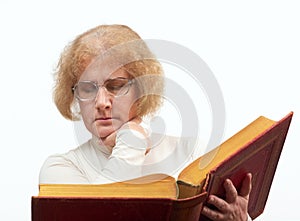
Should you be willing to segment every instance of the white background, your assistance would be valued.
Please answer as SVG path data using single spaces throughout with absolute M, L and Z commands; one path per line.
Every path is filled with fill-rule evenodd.
M 54 0 L 46 2 L 38 1 L 15 1 L 1 0 L 0 5 L 0 66 L 1 78 L 0 91 L 1 113 L 0 118 L 1 144 L 0 167 L 1 171 L 0 194 L 1 205 L 0 210 L 0 220 L 31 220 L 30 202 L 32 196 L 38 194 L 38 175 L 40 167 L 47 156 L 54 153 L 63 152 L 75 147 L 78 143 L 74 135 L 73 123 L 67 121 L 60 116 L 53 103 L 51 92 L 53 85 L 52 73 L 63 47 L 77 35 L 88 29 L 100 24 L 119 23 L 129 25 L 144 38 L 162 39 L 176 42 L 189 48 L 199 55 L 210 66 L 222 89 L 226 106 L 226 125 L 225 139 L 260 115 L 264 115 L 277 121 L 291 110 L 295 112 L 293 121 L 278 166 L 265 211 L 257 220 L 300 220 L 298 201 L 300 196 L 298 173 L 300 168 L 299 164 L 300 104 L 299 98 L 300 48 L 300 6 L 298 1 L 267 1 L 263 0 L 243 1 L 180 1 L 181 3 L 174 1 L 62 1 Z

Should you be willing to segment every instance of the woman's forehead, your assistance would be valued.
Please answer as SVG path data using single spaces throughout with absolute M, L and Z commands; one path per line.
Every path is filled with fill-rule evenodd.
M 128 72 L 127 72 L 125 68 L 122 67 L 116 70 L 117 71 L 110 72 L 99 69 L 91 70 L 92 69 L 85 71 L 84 72 L 80 77 L 79 81 L 92 81 L 100 83 L 106 81 L 106 80 L 118 77 L 129 78 L 130 76 Z

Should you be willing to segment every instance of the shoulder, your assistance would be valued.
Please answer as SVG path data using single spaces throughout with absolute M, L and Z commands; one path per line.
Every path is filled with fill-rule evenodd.
M 76 162 L 79 156 L 82 155 L 86 148 L 84 147 L 87 146 L 87 143 L 85 143 L 81 145 L 73 149 L 72 149 L 65 153 L 59 153 L 53 154 L 47 157 L 44 163 L 45 164 L 52 164 L 67 163 Z
M 159 147 L 161 148 L 159 149 L 166 148 L 170 150 L 168 151 L 174 151 L 175 148 L 179 150 L 176 151 L 183 151 L 187 153 L 194 154 L 200 154 L 201 152 L 205 152 L 205 150 L 206 146 L 204 141 L 197 137 L 184 137 L 168 135 L 158 134 L 152 134 L 151 137 L 151 143 L 152 148 Z
M 43 167 L 47 167 L 57 165 L 61 165 L 71 163 L 75 161 L 76 161 L 76 149 L 73 149 L 66 153 L 59 154 L 55 154 L 48 156 L 44 162 Z
M 175 136 L 160 134 L 151 134 L 151 149 L 147 155 L 145 163 L 146 164 L 145 168 L 151 172 L 155 171 L 156 172 L 162 172 L 171 175 L 182 168 L 188 163 L 195 159 L 200 155 L 203 149 L 203 144 L 198 138 L 192 137 L 183 137 Z
M 80 162 L 83 154 L 82 151 L 84 148 L 85 144 L 82 145 L 65 153 L 59 154 L 54 154 L 47 157 L 44 162 L 40 170 L 39 179 L 41 184 L 42 183 L 50 183 L 55 182 L 51 180 L 52 176 L 54 180 L 61 180 L 56 178 L 59 176 L 64 176 L 64 173 L 67 172 L 74 170 L 75 171 L 80 171 Z

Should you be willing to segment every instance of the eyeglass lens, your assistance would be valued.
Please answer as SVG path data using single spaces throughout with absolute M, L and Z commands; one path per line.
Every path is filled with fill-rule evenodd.
M 98 86 L 96 82 L 87 81 L 83 81 L 79 82 L 78 83 L 75 87 L 75 95 L 80 99 L 88 100 L 90 99 L 94 99 L 97 95 L 98 91 L 100 87 L 104 87 L 106 91 L 110 93 L 115 96 L 121 96 L 127 94 L 130 86 L 131 86 L 131 82 L 129 79 L 121 78 L 116 78 L 114 79 L 110 79 L 106 81 L 103 85 L 104 86 Z

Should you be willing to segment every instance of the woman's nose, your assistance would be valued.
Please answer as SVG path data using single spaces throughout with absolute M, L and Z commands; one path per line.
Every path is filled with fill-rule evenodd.
M 106 91 L 104 87 L 100 87 L 98 91 L 97 95 L 95 99 L 95 105 L 97 109 L 102 109 L 102 110 L 111 108 L 112 104 L 112 96 Z

